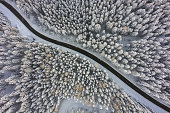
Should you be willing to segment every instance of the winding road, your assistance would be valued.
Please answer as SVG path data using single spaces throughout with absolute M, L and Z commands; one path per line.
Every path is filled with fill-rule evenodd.
M 153 98 L 147 94 L 139 88 L 136 86 L 131 82 L 123 76 L 117 71 L 110 66 L 105 62 L 100 59 L 94 55 L 82 49 L 72 45 L 59 41 L 55 40 L 40 33 L 30 26 L 29 24 L 15 8 L 6 2 L 2 0 L 0 0 L 1 5 L 2 4 L 10 10 L 24 25 L 33 33 L 37 36 L 45 40 L 55 44 L 58 45 L 71 49 L 80 53 L 92 59 L 110 71 L 115 75 L 127 85 L 137 92 L 138 93 L 156 105 L 160 107 L 168 112 L 170 112 L 170 108 L 162 103 Z

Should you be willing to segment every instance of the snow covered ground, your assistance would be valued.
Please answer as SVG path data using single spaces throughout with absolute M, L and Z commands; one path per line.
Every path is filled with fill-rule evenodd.
M 19 19 L 15 17 L 15 15 L 11 13 L 8 9 L 1 4 L 0 5 L 0 10 L 10 21 L 12 26 L 17 27 L 20 33 L 21 34 L 29 38 L 30 42 L 31 40 L 32 42 L 33 38 L 38 42 L 49 44 L 60 48 L 64 50 L 69 51 L 74 54 L 78 54 L 82 57 L 84 57 L 90 61 L 91 63 L 96 64 L 98 63 L 89 58 L 84 55 L 70 49 L 60 46 L 54 44 L 46 41 L 38 37 L 31 32 L 21 23 Z M 151 102 L 146 99 L 139 94 L 137 93 L 132 89 L 124 83 L 117 77 L 109 71 L 100 65 L 99 64 L 99 68 L 103 69 L 101 70 L 106 70 L 106 72 L 126 93 L 134 99 L 144 105 L 147 106 L 152 109 L 156 112 L 163 113 L 167 112 L 165 111 Z M 71 38 L 60 38 L 60 36 L 58 35 L 52 34 L 49 32 L 42 32 L 41 27 L 36 26 L 35 24 L 31 24 L 31 22 L 27 19 L 25 18 L 30 24 L 33 28 L 45 35 L 51 38 L 56 39 L 60 41 L 66 42 L 67 41 L 67 43 L 74 45 L 78 47 L 80 47 L 80 45 L 75 45 L 75 43 L 70 43 L 73 41 L 71 41 L 66 40 Z M 65 113 L 65 107 L 66 109 L 65 105 L 70 106 L 70 107 L 67 107 L 67 110 L 72 108 L 69 108 L 74 104 L 74 107 L 82 107 L 82 105 L 72 100 L 67 101 L 69 100 L 63 102 L 60 109 L 61 111 L 61 113 Z M 112 64 L 108 63 L 104 58 L 100 57 L 97 53 L 93 52 L 90 51 L 86 49 L 86 51 L 87 51 L 93 54 L 106 62 L 111 66 L 113 67 Z M 127 78 L 134 83 L 135 83 L 134 78 L 129 77 L 131 76 L 126 76 L 126 78 Z M 84 105 L 83 107 L 86 108 Z M 11 1 L 10 3 L 12 4 Z M 62 39 L 64 40 L 61 40 Z

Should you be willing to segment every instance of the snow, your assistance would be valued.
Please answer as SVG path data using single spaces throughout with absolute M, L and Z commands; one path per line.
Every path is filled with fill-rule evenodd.
M 31 19 L 28 19 L 23 12 L 22 12 L 17 8 L 15 3 L 10 0 L 6 0 L 6 2 L 7 2 L 15 8 L 24 18 L 30 25 L 33 28 L 37 31 L 46 36 L 51 38 L 52 39 L 66 43 L 82 49 L 92 54 L 100 59 L 105 62 L 114 69 L 116 70 L 127 79 L 137 86 L 136 82 L 137 78 L 132 75 L 122 73 L 121 71 L 122 70 L 116 67 L 109 61 L 103 57 L 98 53 L 93 50 L 87 48 L 83 48 L 82 45 L 83 44 L 78 44 L 76 41 L 76 37 L 74 36 L 63 36 L 55 33 L 50 30 L 46 30 L 46 28 L 37 24 L 38 22 L 33 21 L 36 19 L 33 19 L 35 17 L 30 17 Z M 122 42 L 126 44 L 128 42 L 126 41 Z M 124 39 L 128 39 L 128 40 L 131 38 L 122 38 Z
M 17 27 L 20 33 L 21 34 L 28 37 L 30 41 L 32 41 L 34 37 L 37 42 L 39 42 L 52 45 L 53 46 L 60 47 L 58 48 L 62 49 L 66 51 L 69 51 L 74 54 L 79 54 L 82 58 L 84 57 L 89 60 L 92 64 L 99 64 L 90 58 L 84 55 L 70 49 L 57 45 L 54 44 L 46 41 L 38 37 L 28 30 L 29 29 L 25 27 L 15 15 L 11 13 L 8 9 L 1 4 L 0 5 L 0 10 L 9 20 L 10 21 L 12 26 Z M 162 113 L 166 113 L 167 112 L 156 105 L 146 99 L 131 88 L 128 86 L 123 82 L 116 76 L 105 68 L 103 66 L 99 65 L 99 68 L 106 71 L 106 72 L 109 76 L 110 77 L 114 80 L 116 84 L 118 84 L 120 88 L 121 88 L 130 96 L 135 100 L 148 107 L 156 112 Z M 44 35 L 54 39 L 57 40 L 79 47 L 82 49 L 83 49 L 83 48 L 79 45 L 75 43 L 72 43 L 72 41 L 68 40 L 70 37 L 59 39 L 63 36 L 52 34 L 49 32 L 42 32 L 40 28 L 42 28 L 41 27 L 34 25 L 36 24 L 31 24 L 31 22 L 27 19 L 24 17 L 30 24 L 33 28 Z M 64 101 L 63 101 L 60 109 L 61 111 L 61 113 L 65 113 L 64 109 L 66 108 L 65 106 L 73 106 L 73 104 L 75 108 L 79 106 L 82 106 L 83 108 L 87 108 L 79 103 L 78 103 L 73 100 L 66 100 Z M 84 49 L 90 53 L 96 56 L 107 63 L 109 65 L 112 67 L 114 66 L 105 59 L 95 52 L 93 51 L 87 50 L 89 49 Z M 126 78 L 132 82 L 135 83 L 135 79 L 131 77 L 126 75 Z M 9 3 L 15 5 L 11 2 L 9 2 Z M 115 67 L 114 68 L 117 70 Z M 69 107 L 67 108 L 70 109 Z
M 61 105 L 59 111 L 59 113 L 69 113 L 72 109 L 77 110 L 82 108 L 88 111 L 89 112 L 93 113 L 94 111 L 98 111 L 98 113 L 106 113 L 106 110 L 104 109 L 100 109 L 97 107 L 93 107 L 89 108 L 88 105 L 84 104 L 83 105 L 80 101 L 76 101 L 72 99 L 68 100 L 64 100 Z M 112 111 L 107 112 L 109 113 Z

